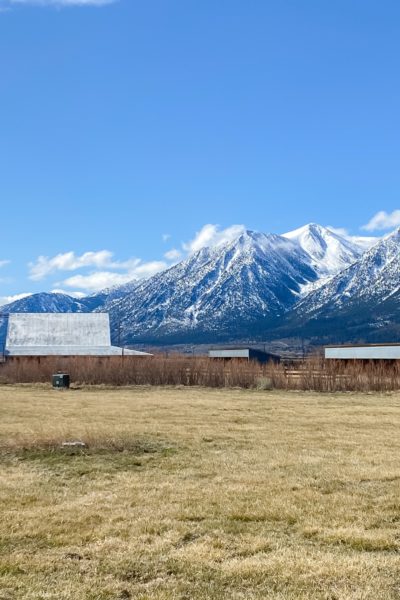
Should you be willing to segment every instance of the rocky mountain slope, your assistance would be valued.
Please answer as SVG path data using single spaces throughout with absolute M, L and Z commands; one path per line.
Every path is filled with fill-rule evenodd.
M 392 285 L 385 278 L 394 278 L 388 264 L 394 261 L 396 240 L 390 243 L 388 237 L 365 254 L 365 250 L 374 240 L 349 238 L 315 224 L 311 224 L 282 236 L 246 231 L 235 240 L 214 248 L 203 248 L 180 263 L 148 279 L 113 288 L 78 300 L 63 294 L 36 294 L 1 308 L 6 312 L 75 312 L 108 311 L 111 317 L 113 339 L 126 344 L 138 342 L 187 342 L 237 340 L 275 335 L 274 331 L 287 335 L 295 331 L 311 331 L 319 320 L 328 321 L 325 315 L 340 312 L 349 297 L 357 304 L 357 297 L 364 298 L 366 293 L 364 283 L 374 269 L 363 267 L 367 256 L 375 256 L 375 265 L 382 261 L 380 288 Z M 351 284 L 349 274 L 359 274 L 359 285 Z M 383 244 L 392 248 L 392 253 L 377 250 Z
M 133 291 L 117 301 L 106 302 L 104 308 L 110 312 L 114 328 L 121 327 L 123 342 L 128 343 L 138 340 L 156 340 L 162 338 L 178 338 L 187 340 L 206 336 L 226 339 L 246 334 L 251 324 L 263 319 L 269 321 L 286 310 L 297 301 L 302 286 L 317 280 L 318 275 L 310 263 L 309 255 L 296 244 L 284 237 L 247 231 L 234 241 L 217 248 L 204 248 L 177 265 L 139 284 Z
M 13 302 L 4 306 L 0 307 L 0 312 L 14 313 L 15 312 L 30 313 L 28 312 L 37 313 L 48 312 L 53 313 L 74 312 L 90 312 L 90 310 L 85 304 L 85 300 L 78 300 L 65 294 L 53 293 L 38 293 Z
M 383 238 L 357 261 L 301 300 L 287 315 L 281 330 L 308 336 L 325 336 L 338 340 L 357 339 L 371 341 L 395 341 L 399 338 L 400 326 L 400 228 Z

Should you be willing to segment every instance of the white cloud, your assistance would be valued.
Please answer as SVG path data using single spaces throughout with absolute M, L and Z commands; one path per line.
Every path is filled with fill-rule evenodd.
M 8 260 L 0 260 L 0 268 L 1 268 L 11 263 L 10 262 L 9 260 Z
M 218 247 L 239 237 L 245 230 L 245 225 L 234 225 L 222 230 L 218 225 L 206 224 L 201 230 L 197 232 L 193 240 L 183 244 L 184 250 L 191 254 L 192 254 L 204 247 Z
M 128 283 L 134 280 L 143 279 L 150 277 L 163 270 L 169 265 L 162 261 L 154 261 L 143 263 L 139 261 L 135 267 L 123 273 L 118 273 L 111 271 L 97 271 L 87 274 L 77 274 L 62 281 L 60 285 L 85 291 L 86 292 L 96 292 L 111 287 Z
M 35 263 L 30 263 L 30 279 L 37 281 L 43 279 L 47 276 L 57 271 L 74 271 L 82 268 L 89 267 L 113 269 L 120 270 L 135 268 L 142 261 L 134 258 L 123 262 L 113 260 L 113 253 L 106 250 L 96 252 L 87 252 L 79 256 L 72 251 L 65 253 L 59 254 L 51 258 L 44 256 L 39 256 Z
M 72 294 L 63 290 L 64 285 L 68 288 L 76 288 L 75 297 L 84 295 L 80 290 L 87 292 L 96 292 L 102 289 L 124 284 L 134 280 L 147 278 L 168 267 L 168 263 L 163 260 L 145 262 L 138 258 L 131 258 L 125 261 L 115 260 L 112 252 L 105 250 L 94 252 L 88 252 L 78 255 L 72 251 L 59 254 L 53 257 L 39 256 L 35 262 L 29 263 L 29 276 L 31 280 L 40 281 L 57 272 L 76 271 L 93 267 L 90 273 L 79 273 L 55 284 L 58 292 Z
M 122 285 L 132 280 L 131 276 L 127 274 L 123 274 L 107 271 L 101 271 L 97 272 L 94 272 L 87 275 L 78 274 L 68 278 L 61 282 L 61 285 L 73 288 L 78 288 L 90 292 L 96 292 L 106 288 L 112 287 L 118 285 Z
M 167 260 L 174 261 L 178 260 L 182 257 L 182 253 L 180 250 L 173 248 L 165 253 L 164 256 Z
M 384 211 L 380 211 L 373 216 L 369 222 L 365 225 L 360 228 L 367 231 L 373 231 L 393 229 L 400 226 L 400 210 L 395 210 L 391 213 L 387 213 Z
M 162 238 L 163 242 L 166 242 L 172 237 L 171 234 L 166 233 L 162 235 Z
M 32 295 L 32 293 L 22 293 L 18 294 L 7 296 L 0 297 L 0 307 L 5 305 L 22 299 L 28 297 Z

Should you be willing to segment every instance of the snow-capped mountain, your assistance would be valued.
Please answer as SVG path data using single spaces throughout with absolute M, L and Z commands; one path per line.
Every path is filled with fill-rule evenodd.
M 370 247 L 376 240 L 373 238 L 351 238 L 338 234 L 327 228 L 316 224 L 312 223 L 290 232 L 283 234 L 283 236 L 299 245 L 310 257 L 312 267 L 316 270 L 320 278 L 325 278 L 336 274 L 344 269 L 359 259 L 368 247 Z
M 2 312 L 79 312 L 110 311 L 113 338 L 123 343 L 167 341 L 182 342 L 236 340 L 276 335 L 312 334 L 317 325 L 324 334 L 329 322 L 333 329 L 338 324 L 336 316 L 353 311 L 360 318 L 361 313 L 369 314 L 370 323 L 374 323 L 374 316 L 369 309 L 375 302 L 380 306 L 378 318 L 380 326 L 387 310 L 396 312 L 398 291 L 400 287 L 397 253 L 400 235 L 398 231 L 380 241 L 365 253 L 365 249 L 374 242 L 374 238 L 351 238 L 315 224 L 310 224 L 282 236 L 246 231 L 233 240 L 217 247 L 203 248 L 180 263 L 146 280 L 134 281 L 123 286 L 118 286 L 81 299 L 75 299 L 63 294 L 35 294 L 1 308 Z
M 120 300 L 107 302 L 101 310 L 110 310 L 113 327 L 122 330 L 122 339 L 127 343 L 140 339 L 157 339 L 163 337 L 189 337 L 206 335 L 233 338 L 236 332 L 244 333 L 248 327 L 262 319 L 271 319 L 282 313 L 296 302 L 302 286 L 316 280 L 318 275 L 310 264 L 309 255 L 296 244 L 282 236 L 246 231 L 235 240 L 215 248 L 204 248 L 177 265 L 141 283 Z
M 349 339 L 355 335 L 369 338 L 379 336 L 379 330 L 386 327 L 393 331 L 399 322 L 400 312 L 400 228 L 383 238 L 371 248 L 357 261 L 301 300 L 287 316 L 286 328 L 291 330 L 298 328 L 311 335 L 328 335 L 341 339 Z
M 132 291 L 116 301 L 108 301 L 100 310 L 107 310 L 111 313 L 114 330 L 118 329 L 123 340 L 128 343 L 138 340 L 169 338 L 193 340 L 195 336 L 202 338 L 225 338 L 237 336 L 256 335 L 260 331 L 265 332 L 306 294 L 328 278 L 341 271 L 359 259 L 364 253 L 363 241 L 358 244 L 317 224 L 310 224 L 300 229 L 281 236 L 247 231 L 236 239 L 216 248 L 204 248 L 185 261 L 137 285 Z
M 55 293 L 37 293 L 0 307 L 0 312 L 9 313 L 17 312 L 30 313 L 43 313 L 47 312 L 51 313 L 78 312 L 89 312 L 89 309 L 85 305 L 84 300 L 78 300 L 65 294 Z
M 79 299 L 62 293 L 38 293 L 27 296 L 22 299 L 13 302 L 0 307 L 0 313 L 13 313 L 17 312 L 30 313 L 62 313 L 91 312 L 95 311 L 98 307 L 103 305 L 107 299 L 114 296 L 120 297 L 118 292 L 107 290 L 107 291 L 84 297 Z

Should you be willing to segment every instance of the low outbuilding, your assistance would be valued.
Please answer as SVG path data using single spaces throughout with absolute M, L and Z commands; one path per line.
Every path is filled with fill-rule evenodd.
M 325 358 L 331 360 L 400 360 L 400 344 L 366 344 L 362 345 L 347 345 L 331 346 L 325 347 Z
M 208 354 L 209 358 L 216 359 L 223 359 L 228 360 L 237 359 L 251 361 L 257 361 L 261 363 L 271 362 L 280 363 L 280 357 L 276 355 L 261 350 L 248 347 L 240 347 L 238 348 L 210 349 Z

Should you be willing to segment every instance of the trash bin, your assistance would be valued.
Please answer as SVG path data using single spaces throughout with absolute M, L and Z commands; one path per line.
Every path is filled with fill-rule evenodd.
M 57 374 L 53 374 L 52 378 L 52 382 L 53 388 L 64 389 L 68 389 L 70 386 L 70 377 L 68 374 L 58 373 Z

